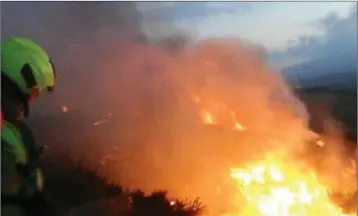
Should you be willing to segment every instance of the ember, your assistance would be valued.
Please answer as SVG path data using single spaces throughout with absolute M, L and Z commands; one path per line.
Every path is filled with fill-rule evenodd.
M 207 124 L 213 124 L 215 123 L 213 117 L 209 112 L 205 111 L 203 111 L 202 114 L 203 120 L 204 118 L 204 123 Z
M 63 113 L 67 113 L 68 109 L 68 107 L 66 106 L 62 106 L 61 109 Z

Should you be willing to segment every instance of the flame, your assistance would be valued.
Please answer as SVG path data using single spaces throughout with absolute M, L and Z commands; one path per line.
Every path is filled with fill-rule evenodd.
M 238 122 L 235 122 L 235 129 L 242 131 L 245 130 L 245 127 Z
M 208 209 L 214 209 L 212 215 L 221 216 L 223 211 L 230 216 L 308 216 L 316 215 L 343 216 L 342 210 L 330 200 L 327 185 L 320 182 L 319 175 L 309 166 L 281 156 L 276 151 L 253 161 L 248 159 L 259 152 L 271 148 L 268 138 L 275 137 L 283 138 L 277 146 L 286 147 L 292 149 L 299 145 L 309 117 L 300 110 L 304 107 L 297 103 L 290 90 L 279 73 L 269 71 L 260 53 L 253 52 L 235 42 L 225 41 L 217 42 L 208 40 L 184 51 L 177 57 L 167 57 L 160 52 L 157 65 L 155 55 L 148 61 L 163 69 L 163 73 L 153 73 L 167 76 L 171 91 L 178 96 L 178 106 L 166 108 L 163 117 L 161 110 L 155 113 L 163 123 L 163 127 L 143 127 L 143 130 L 134 129 L 129 137 L 144 137 L 142 141 L 149 144 L 136 147 L 128 147 L 139 152 L 131 160 L 128 167 L 120 172 L 116 169 L 110 171 L 111 178 L 117 178 L 117 173 L 124 174 L 118 179 L 133 188 L 140 188 L 148 192 L 158 188 L 165 188 L 173 194 L 183 197 L 198 196 L 203 199 L 203 203 L 208 205 Z M 236 139 L 236 133 L 227 133 L 220 127 L 217 134 L 214 130 L 206 131 L 196 125 L 188 127 L 180 127 L 181 123 L 191 123 L 190 115 L 194 106 L 204 124 L 211 125 L 219 124 L 240 132 L 243 136 Z M 131 90 L 131 80 L 138 84 L 137 75 L 126 78 L 127 74 L 123 77 Z M 146 103 L 136 102 L 135 109 L 146 111 Z M 163 96 L 163 103 L 159 103 L 159 96 L 158 103 L 154 103 L 159 109 L 168 101 Z M 141 94 L 137 93 L 132 96 L 140 102 Z M 147 86 L 151 79 L 144 79 L 143 86 Z M 146 88 L 140 88 L 139 92 L 147 93 Z M 155 96 L 161 88 L 154 88 Z M 174 118 L 167 118 L 166 113 L 170 113 Z M 135 56 L 135 65 L 139 65 L 137 56 Z M 147 136 L 147 128 L 150 129 L 151 136 Z M 243 160 L 251 162 L 238 165 Z M 236 208 L 226 207 L 233 203 Z M 168 139 L 174 143 L 168 146 Z M 114 67 L 113 72 L 117 72 L 118 67 Z M 162 65 L 162 59 L 168 59 Z M 125 106 L 132 110 L 134 106 Z M 120 164 L 113 158 L 114 164 Z M 316 145 L 323 145 L 319 141 Z M 188 97 L 182 98 L 186 93 Z
M 245 127 L 236 120 L 236 114 L 233 112 L 231 112 L 231 116 L 234 123 L 234 129 L 241 131 L 245 130 Z
M 316 143 L 318 146 L 322 147 L 326 144 L 321 140 L 318 140 Z
M 230 168 L 230 178 L 235 181 L 236 189 L 234 201 L 235 210 L 227 210 L 220 216 L 313 216 L 317 215 L 338 216 L 352 216 L 357 214 L 345 214 L 341 208 L 334 204 L 329 195 L 329 188 L 321 183 L 315 170 L 303 161 L 291 160 L 287 157 L 288 153 L 285 149 L 275 150 L 266 154 L 260 159 L 248 163 L 240 168 Z M 216 124 L 215 119 L 213 114 L 203 109 L 200 115 L 201 119 L 204 124 Z M 237 121 L 235 113 L 230 112 L 231 120 L 235 130 L 243 131 L 247 129 L 242 124 Z M 317 138 L 316 145 L 323 148 L 326 144 L 318 138 L 316 134 L 311 135 Z M 352 167 L 352 170 L 346 170 L 343 175 L 353 176 L 355 171 Z M 194 102 L 200 101 L 200 98 L 196 96 Z
M 227 214 L 230 215 L 251 216 L 255 215 L 260 216 L 311 216 L 316 215 L 339 216 L 347 216 L 350 214 L 344 214 L 341 208 L 334 205 L 330 199 L 328 193 L 328 189 L 320 183 L 314 171 L 306 167 L 294 162 L 290 163 L 284 158 L 274 153 L 266 155 L 263 159 L 247 165 L 242 168 L 235 168 L 231 169 L 231 178 L 236 181 L 238 193 L 243 196 L 244 201 L 239 204 L 246 203 L 239 214 Z
M 209 112 L 204 110 L 204 112 L 203 110 L 201 114 L 202 120 L 203 120 L 205 124 L 215 124 L 214 118 L 212 114 Z

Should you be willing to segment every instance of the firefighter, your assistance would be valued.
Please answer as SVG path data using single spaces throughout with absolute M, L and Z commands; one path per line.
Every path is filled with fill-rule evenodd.
M 28 38 L 18 37 L 13 37 L 2 41 L 1 46 L 1 150 L 1 215 L 6 216 L 22 216 L 35 215 L 37 216 L 46 215 L 45 210 L 43 190 L 43 177 L 41 171 L 38 166 L 38 158 L 42 151 L 43 147 L 37 144 L 31 131 L 26 125 L 23 120 L 29 116 L 29 104 L 40 95 L 45 92 L 51 92 L 55 84 L 55 68 L 46 52 L 37 44 Z

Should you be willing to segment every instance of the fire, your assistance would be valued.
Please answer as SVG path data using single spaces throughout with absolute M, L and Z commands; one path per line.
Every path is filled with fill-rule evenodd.
M 202 111 L 202 115 L 201 115 L 203 120 L 205 124 L 215 124 L 213 115 L 209 112 L 205 111 Z
M 237 121 L 236 118 L 236 114 L 233 112 L 231 112 L 231 116 L 234 123 L 234 129 L 241 131 L 245 130 L 244 126 Z
M 243 125 L 239 124 L 241 123 L 235 122 L 235 129 L 242 131 L 246 129 L 243 127 Z
M 322 147 L 326 144 L 321 140 L 318 140 L 316 143 L 318 146 Z
M 236 187 L 234 190 L 234 210 L 230 208 L 225 211 L 226 213 L 220 216 L 313 216 L 317 215 L 338 216 L 352 216 L 357 214 L 345 214 L 342 209 L 334 203 L 329 194 L 330 188 L 321 183 L 316 171 L 303 161 L 292 160 L 284 148 L 279 151 L 273 150 L 256 161 L 250 162 L 240 168 L 230 168 L 230 177 L 235 183 Z M 204 109 L 201 113 L 201 119 L 204 124 L 217 124 L 215 116 Z M 247 129 L 237 120 L 235 113 L 230 112 L 231 122 L 234 126 L 234 130 L 243 131 Z M 319 147 L 324 147 L 325 143 L 319 139 L 316 143 Z M 201 98 L 196 98 L 197 102 Z
M 344 214 L 342 209 L 333 204 L 328 194 L 328 189 L 320 183 L 314 171 L 296 162 L 290 162 L 276 153 L 265 155 L 264 160 L 260 160 L 247 165 L 240 169 L 235 168 L 231 169 L 231 178 L 235 180 L 239 196 L 238 199 L 240 204 L 245 203 L 241 209 L 239 214 L 229 214 L 227 215 L 254 216 L 311 216 L 316 215 L 339 216 L 348 216 L 348 214 Z M 243 199 L 239 200 L 241 195 Z
M 143 127 L 143 130 L 135 130 L 134 137 L 145 137 L 138 140 L 149 144 L 132 148 L 139 154 L 128 162 L 129 166 L 121 171 L 121 182 L 133 188 L 140 188 L 149 192 L 158 188 L 166 188 L 170 193 L 183 197 L 199 196 L 208 207 L 211 215 L 222 216 L 224 212 L 227 216 L 344 216 L 343 210 L 331 200 L 329 192 L 331 188 L 321 179 L 323 175 L 319 175 L 313 168 L 304 163 L 289 159 L 272 150 L 271 146 L 292 151 L 301 146 L 300 142 L 306 138 L 304 134 L 309 117 L 303 110 L 304 106 L 296 99 L 280 74 L 267 69 L 262 53 L 240 45 L 242 41 L 222 41 L 206 40 L 197 44 L 162 64 L 160 59 L 158 68 L 163 68 L 163 73 L 153 73 L 167 75 L 170 88 L 178 98 L 176 106 L 167 106 L 170 116 L 158 114 L 163 123 L 160 127 Z M 191 124 L 194 111 L 198 114 L 203 124 L 210 125 L 219 124 L 218 129 L 209 130 L 199 124 Z M 252 156 L 270 148 L 270 154 L 253 161 L 249 160 Z M 316 144 L 323 149 L 329 145 L 319 140 Z M 271 138 L 280 140 L 279 144 L 270 144 Z M 146 129 L 150 129 L 151 136 L 147 136 Z M 112 176 L 120 171 L 114 170 L 110 175 Z M 149 83 L 146 78 L 142 85 Z M 163 105 L 167 102 L 163 96 Z M 190 127 L 181 127 L 181 125 L 190 125 Z M 159 91 L 155 91 L 154 95 L 158 95 Z M 94 122 L 95 126 L 102 123 Z M 248 162 L 242 165 L 242 160 Z M 142 103 L 145 110 L 146 103 Z

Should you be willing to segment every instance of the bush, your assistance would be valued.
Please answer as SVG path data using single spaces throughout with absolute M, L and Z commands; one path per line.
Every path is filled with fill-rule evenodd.
M 44 163 L 43 167 L 46 178 L 45 193 L 51 206 L 57 209 L 54 211 L 63 213 L 77 207 L 89 204 L 102 200 L 117 197 L 126 197 L 126 203 L 118 203 L 117 206 L 128 206 L 116 215 L 135 216 L 195 216 L 200 214 L 204 206 L 200 203 L 199 198 L 193 201 L 185 200 L 170 200 L 165 191 L 154 192 L 151 194 L 147 195 L 141 191 L 125 192 L 120 185 L 113 184 L 93 170 L 86 168 L 81 164 L 64 164 Z M 123 198 L 122 200 L 117 202 L 123 202 Z

